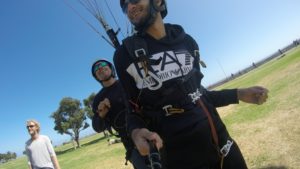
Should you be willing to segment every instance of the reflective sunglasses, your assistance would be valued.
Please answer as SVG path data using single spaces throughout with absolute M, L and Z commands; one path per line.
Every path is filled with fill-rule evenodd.
M 122 11 L 125 13 L 127 13 L 128 4 L 131 3 L 132 4 L 136 4 L 140 2 L 140 0 L 124 0 L 123 6 L 122 7 Z
M 100 62 L 98 63 L 94 66 L 93 71 L 95 73 L 100 69 L 101 69 L 106 66 L 107 66 L 109 65 L 105 62 Z
M 32 128 L 36 125 L 29 125 L 25 127 L 28 128 L 26 129 Z

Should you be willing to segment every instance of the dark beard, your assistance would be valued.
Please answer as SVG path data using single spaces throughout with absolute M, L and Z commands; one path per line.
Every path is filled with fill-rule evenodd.
M 112 76 L 111 74 L 110 76 L 100 81 L 103 82 L 110 80 L 112 77 Z
M 155 10 L 151 8 L 153 7 L 150 7 L 150 4 L 147 8 L 147 15 L 138 23 L 131 23 L 133 24 L 136 31 L 140 32 L 144 32 L 149 26 L 153 24 L 156 16 L 156 12 L 152 10 Z

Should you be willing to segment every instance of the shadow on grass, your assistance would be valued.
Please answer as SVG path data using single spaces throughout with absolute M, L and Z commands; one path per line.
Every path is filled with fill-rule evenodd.
M 92 141 L 86 143 L 81 145 L 81 147 L 83 147 L 94 144 L 101 141 L 102 140 L 106 139 L 106 137 L 104 136 L 102 137 L 101 137 Z M 59 155 L 74 151 L 75 150 L 72 146 L 71 148 L 60 151 L 56 151 L 56 154 Z
M 288 167 L 284 166 L 265 166 L 267 167 L 258 168 L 261 169 L 288 169 Z
M 100 138 L 94 140 L 81 145 L 83 148 L 83 146 L 87 146 L 93 144 L 94 144 L 102 140 L 106 139 L 108 138 L 104 136 Z

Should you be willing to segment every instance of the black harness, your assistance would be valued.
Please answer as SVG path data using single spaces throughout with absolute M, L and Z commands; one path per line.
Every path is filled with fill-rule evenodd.
M 154 60 L 149 58 L 149 54 L 147 44 L 145 40 L 141 37 L 137 35 L 133 35 L 133 36 L 126 38 L 123 42 L 131 58 L 132 58 L 136 67 L 139 62 L 142 66 L 145 73 L 145 77 L 149 75 L 151 76 L 151 72 L 157 76 L 151 65 L 158 65 L 162 59 Z M 162 87 L 163 94 L 167 95 L 169 93 L 179 93 L 175 91 L 179 89 L 185 93 L 189 93 L 190 88 L 196 89 L 201 91 L 198 92 L 202 93 L 202 89 L 204 89 L 204 87 L 200 85 L 200 82 L 203 77 L 203 75 L 200 70 L 200 65 L 198 70 L 192 69 L 188 74 L 183 76 L 176 81 L 174 87 L 164 88 Z M 213 138 L 215 144 L 218 148 L 218 152 L 220 153 L 221 161 L 221 167 L 222 169 L 223 159 L 230 150 L 225 146 L 229 146 L 228 142 L 223 148 L 219 148 L 218 138 L 214 123 L 211 116 L 206 107 L 203 103 L 199 97 L 197 100 L 193 100 L 192 102 L 203 109 L 208 118 Z M 172 106 L 166 105 L 165 107 L 157 106 L 144 107 L 142 111 L 145 114 L 150 117 L 155 117 L 156 120 L 160 121 L 161 114 L 157 115 L 156 110 L 161 109 L 165 110 L 166 115 L 168 115 L 169 111 L 173 109 L 175 113 L 176 111 L 180 113 L 185 109 L 180 110 L 181 105 L 187 102 L 191 102 L 184 99 L 179 105 L 179 109 L 177 108 L 174 109 Z M 194 59 L 194 63 L 200 63 L 202 67 L 206 67 L 205 63 L 200 61 L 200 56 L 199 49 L 196 43 L 193 38 L 186 34 L 184 38 L 184 43 L 189 52 Z M 133 104 L 138 105 L 138 97 L 137 102 Z M 178 63 L 179 67 L 181 68 L 179 61 Z M 151 111 L 149 113 L 147 109 Z M 225 149 L 226 147 L 226 151 L 224 154 Z M 140 92 L 144 89 L 142 88 Z M 165 100 L 170 98 L 165 98 Z M 230 142 L 231 147 L 232 142 Z
M 126 48 L 136 67 L 138 67 L 138 64 L 141 64 L 145 74 L 144 73 L 144 77 L 151 76 L 156 83 L 161 83 L 159 78 L 157 75 L 156 71 L 153 70 L 152 65 L 157 65 L 161 63 L 161 58 L 156 60 L 149 57 L 148 47 L 147 43 L 141 35 L 133 35 L 123 40 L 123 43 Z M 203 76 L 199 70 L 192 70 L 188 75 L 183 75 L 183 71 L 180 64 L 178 60 L 176 63 L 179 65 L 181 71 L 182 77 L 177 80 L 172 87 L 166 87 L 162 86 L 159 92 L 155 92 L 158 94 L 156 98 L 162 98 L 161 103 L 167 102 L 170 97 L 163 97 L 168 96 L 172 93 L 177 93 L 173 91 L 175 90 L 182 89 L 186 95 L 185 83 L 194 75 L 192 74 L 196 72 L 200 73 L 200 80 Z M 186 47 L 188 51 L 194 59 L 194 63 L 199 63 L 200 55 L 198 47 L 196 43 L 193 38 L 186 34 L 183 40 L 183 43 Z M 154 110 L 163 110 L 161 109 L 168 110 L 167 106 L 166 109 L 162 108 L 166 105 L 144 105 L 143 109 Z M 172 103 L 172 105 L 176 104 L 178 108 L 179 107 L 187 102 L 191 102 L 188 100 L 181 99 L 182 104 L 177 101 Z M 130 101 L 136 106 L 137 106 L 143 89 L 141 89 L 139 94 L 135 101 Z M 141 78 L 143 75 L 140 74 Z

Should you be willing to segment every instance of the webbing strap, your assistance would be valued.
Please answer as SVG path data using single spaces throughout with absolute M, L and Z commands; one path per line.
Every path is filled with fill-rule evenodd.
M 146 59 L 144 58 L 137 58 L 143 55 L 146 56 L 148 55 L 148 50 L 146 41 L 142 38 L 138 36 L 132 36 L 123 40 L 123 44 L 124 44 L 127 50 L 133 59 Z
M 162 58 L 157 59 L 159 60 L 154 60 L 149 58 L 148 47 L 147 43 L 142 37 L 138 36 L 131 36 L 123 40 L 123 44 L 124 44 L 129 54 L 133 60 L 135 65 L 136 64 L 141 63 L 145 73 L 145 77 L 149 75 L 149 71 L 153 73 L 153 74 L 157 76 L 156 73 L 151 66 L 152 65 L 157 65 L 161 62 Z
M 209 124 L 211 129 L 212 136 L 215 144 L 217 145 L 215 146 L 219 146 L 218 137 L 214 123 L 210 114 L 207 108 L 204 104 L 202 100 L 201 99 L 201 98 L 197 100 L 196 104 L 203 109 L 208 119 Z
M 219 144 L 218 137 L 214 123 L 212 118 L 207 108 L 204 104 L 202 100 L 201 99 L 201 98 L 197 100 L 196 104 L 203 109 L 208 119 L 209 124 L 210 126 L 213 139 L 214 142 L 218 149 L 218 153 L 219 152 Z M 221 156 L 220 167 L 221 169 L 223 168 L 223 164 L 224 158 L 225 156 L 221 153 L 219 153 Z

